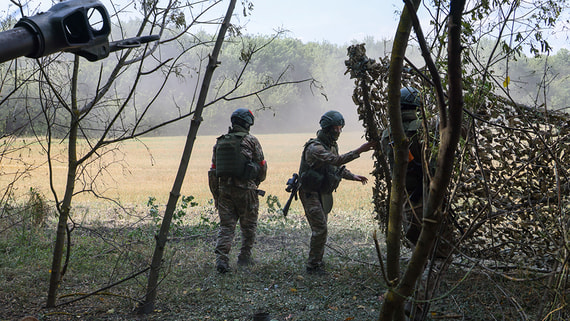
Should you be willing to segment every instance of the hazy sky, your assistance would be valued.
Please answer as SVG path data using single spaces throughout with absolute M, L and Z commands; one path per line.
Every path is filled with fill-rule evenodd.
M 290 31 L 289 36 L 300 39 L 305 42 L 312 41 L 326 41 L 341 45 L 349 43 L 352 39 L 361 40 L 366 36 L 372 36 L 377 40 L 393 38 L 397 24 L 397 18 L 394 12 L 403 8 L 403 0 L 357 0 L 353 1 L 343 0 L 263 0 L 254 2 L 254 9 L 250 17 L 245 18 L 241 14 L 239 20 L 247 23 L 248 34 L 269 34 L 275 29 L 280 27 Z
M 248 17 L 243 17 L 241 1 L 237 1 L 234 18 L 240 24 L 247 24 L 247 33 L 268 35 L 278 28 L 290 30 L 289 36 L 300 39 L 305 42 L 310 41 L 326 41 L 341 45 L 349 43 L 353 39 L 360 40 L 369 35 L 379 40 L 392 38 L 397 24 L 395 10 L 400 11 L 405 3 L 401 0 L 253 0 L 254 9 Z M 54 2 L 47 0 L 31 0 L 29 8 L 33 11 L 39 10 L 44 11 L 48 10 Z M 126 5 L 133 0 L 99 0 L 112 14 L 110 3 Z M 10 6 L 11 12 L 18 16 L 14 6 L 7 0 L 0 0 L 0 12 Z M 196 8 L 209 6 L 211 2 L 199 2 Z M 225 12 L 228 4 L 221 4 L 219 12 Z
M 244 18 L 240 13 L 239 18 L 241 22 L 247 22 L 247 32 L 253 34 L 270 34 L 276 28 L 282 27 L 290 31 L 289 36 L 305 41 L 326 41 L 341 45 L 347 44 L 354 39 L 360 41 L 367 36 L 373 36 L 376 40 L 393 39 L 399 17 L 394 12 L 401 11 L 404 5 L 403 0 L 262 0 L 254 1 L 254 9 L 250 17 Z M 570 49 L 569 32 L 568 34 L 570 12 L 564 12 L 555 30 L 545 31 L 544 35 L 555 49 L 565 48 Z M 426 9 L 421 7 L 418 13 L 425 29 L 429 27 L 427 19 L 422 19 L 422 15 L 426 15 Z

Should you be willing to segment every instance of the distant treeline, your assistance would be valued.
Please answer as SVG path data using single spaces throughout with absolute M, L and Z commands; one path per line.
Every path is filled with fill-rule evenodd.
M 222 100 L 206 108 L 203 115 L 204 121 L 200 129 L 200 134 L 215 134 L 225 131 L 229 125 L 229 115 L 235 108 L 244 107 L 252 109 L 256 116 L 255 133 L 315 132 L 318 127 L 318 119 L 323 112 L 333 109 L 341 111 L 347 120 L 347 129 L 358 129 L 360 125 L 352 98 L 354 83 L 345 72 L 345 62 L 348 44 L 343 46 L 325 42 L 304 42 L 282 36 L 272 40 L 269 36 L 247 36 L 227 39 L 224 45 L 209 93 L 209 101 L 233 85 L 233 80 L 240 76 L 239 88 L 231 95 L 235 97 L 255 91 L 261 83 L 281 81 L 294 81 L 313 78 L 317 81 L 312 87 L 309 82 L 283 85 L 249 98 L 238 100 Z M 550 56 L 535 58 L 519 57 L 515 60 L 498 62 L 494 66 L 494 74 L 500 79 L 509 79 L 508 85 L 509 93 L 516 101 L 531 106 L 540 106 L 552 109 L 566 109 L 570 100 L 570 88 L 566 85 L 570 71 L 570 52 L 564 48 Z M 144 125 L 149 126 L 187 112 L 194 107 L 196 99 L 195 91 L 202 77 L 197 71 L 204 68 L 209 47 L 203 47 L 185 55 L 178 62 L 179 66 L 171 76 L 157 99 L 152 100 L 160 80 L 155 83 L 145 80 L 136 92 L 137 97 L 131 104 L 146 104 L 151 101 L 159 106 Z M 39 98 L 37 86 L 31 82 L 29 86 L 24 85 L 0 106 L 0 128 L 3 133 L 17 132 L 22 135 L 32 135 L 32 128 L 28 125 L 30 121 L 34 122 L 36 132 L 41 131 L 45 118 L 39 116 L 46 97 Z M 93 95 L 97 80 L 93 75 L 111 69 L 116 60 L 111 57 L 96 63 L 83 62 L 81 66 L 84 77 L 79 82 L 85 96 L 83 101 L 87 101 L 88 95 Z M 368 57 L 373 58 L 383 57 L 389 54 L 392 41 L 369 38 L 365 40 Z M 16 75 L 13 64 L 0 65 L 1 74 L 6 75 L 2 81 L 2 96 L 10 92 L 18 82 L 13 80 Z M 157 130 L 153 135 L 186 135 L 189 123 L 187 118 Z M 176 56 L 180 48 L 178 44 L 161 46 L 158 54 L 163 58 Z M 257 49 L 261 47 L 243 73 L 241 69 L 247 49 Z M 116 89 L 119 93 L 128 91 L 133 81 L 123 75 Z M 423 67 L 421 56 L 413 47 L 408 53 L 410 60 Z M 22 69 L 33 70 L 34 64 L 19 64 L 18 76 L 20 80 L 27 74 Z M 104 107 L 91 121 L 94 127 L 104 119 Z M 50 117 L 65 117 L 65 113 L 52 113 Z M 57 66 L 52 64 L 50 68 L 62 68 L 70 64 Z M 191 47 L 192 41 L 187 38 L 188 43 L 182 46 Z M 60 133 L 65 136 L 65 128 L 59 128 Z M 202 35 L 201 40 L 209 36 Z

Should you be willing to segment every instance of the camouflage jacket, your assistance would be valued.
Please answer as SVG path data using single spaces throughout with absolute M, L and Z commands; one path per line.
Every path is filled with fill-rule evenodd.
M 321 142 L 317 139 L 313 139 L 306 143 L 306 147 L 304 153 L 304 160 L 309 167 L 315 169 L 330 165 L 338 167 L 347 163 L 359 157 L 359 154 L 352 151 L 341 155 L 338 154 L 338 148 L 336 144 L 328 148 Z M 351 173 L 348 169 L 344 168 L 341 174 L 342 178 L 350 180 L 355 180 L 355 175 Z

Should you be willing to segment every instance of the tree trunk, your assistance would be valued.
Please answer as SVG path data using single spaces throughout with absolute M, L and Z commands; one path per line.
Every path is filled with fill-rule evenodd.
M 60 284 L 62 276 L 62 262 L 67 230 L 67 224 L 71 206 L 75 185 L 76 173 L 78 165 L 77 158 L 77 137 L 79 122 L 79 114 L 76 103 L 77 83 L 77 75 L 79 67 L 79 56 L 75 55 L 74 66 L 71 89 L 72 97 L 72 105 L 68 146 L 68 166 L 66 186 L 64 197 L 61 205 L 57 205 L 59 216 L 51 270 L 47 301 L 47 307 L 54 307 L 57 299 L 57 290 Z
M 450 16 L 448 21 L 449 35 L 448 54 L 449 108 L 440 105 L 441 114 L 440 129 L 441 140 L 438 152 L 437 169 L 430 183 L 427 202 L 423 212 L 422 230 L 407 269 L 401 279 L 395 287 L 390 286 L 380 313 L 379 320 L 403 320 L 403 304 L 406 298 L 412 294 L 417 281 L 421 276 L 437 235 L 437 231 L 443 219 L 440 209 L 446 191 L 451 179 L 456 150 L 460 135 L 462 122 L 463 102 L 461 68 L 461 45 L 460 41 L 461 27 L 461 17 L 465 2 L 464 0 L 452 1 L 450 5 Z M 400 116 L 399 99 L 398 95 L 401 83 L 401 76 L 403 61 L 400 57 L 405 53 L 405 46 L 401 49 L 402 44 L 407 43 L 411 26 L 409 12 L 405 9 L 402 15 L 395 40 L 390 68 L 389 93 L 389 110 L 391 129 L 394 136 L 394 150 L 395 157 L 394 176 L 390 206 L 390 216 L 387 241 L 388 258 L 388 276 L 390 280 L 399 280 L 399 265 L 400 235 L 402 216 L 403 195 L 405 180 L 407 146 Z M 415 1 L 414 5 L 416 9 L 419 1 Z
M 76 156 L 77 123 L 71 129 L 69 137 L 69 152 L 68 169 L 66 187 L 64 198 L 59 210 L 59 218 L 56 235 L 56 240 L 54 248 L 47 302 L 47 307 L 54 307 L 57 299 L 56 293 L 60 283 L 62 275 L 62 264 L 67 228 L 67 223 L 70 211 L 72 196 L 74 188 L 77 165 L 76 161 L 71 155 Z
M 389 215 L 386 240 L 387 248 L 387 274 L 389 281 L 393 283 L 385 296 L 385 300 L 380 315 L 380 320 L 389 320 L 393 318 L 403 319 L 403 297 L 394 293 L 392 286 L 396 284 L 400 278 L 400 268 L 399 264 L 400 258 L 402 219 L 403 206 L 405 199 L 405 177 L 408 154 L 408 140 L 404 131 L 400 109 L 400 99 L 401 77 L 405 54 L 412 25 L 409 10 L 407 6 L 403 10 L 395 37 L 390 60 L 388 87 L 388 111 L 391 132 L 393 136 L 394 146 L 394 162 L 392 180 L 392 186 L 390 194 Z M 414 7 L 417 8 L 420 2 L 419 0 L 414 0 Z
M 156 245 L 151 264 L 146 294 L 144 303 L 139 308 L 139 313 L 144 314 L 148 314 L 153 311 L 157 294 L 157 288 L 163 255 L 166 244 L 172 217 L 176 207 L 177 201 L 180 195 L 180 191 L 187 169 L 193 147 L 202 118 L 201 116 L 202 112 L 213 73 L 219 62 L 217 60 L 226 32 L 230 24 L 231 17 L 234 9 L 236 0 L 231 0 L 226 14 L 218 35 L 215 45 L 209 58 L 209 62 L 204 77 L 201 87 L 194 115 L 192 119 L 180 164 L 169 198 L 160 229 L 159 234 L 156 238 Z
M 423 215 L 422 229 L 407 270 L 405 272 L 400 283 L 396 289 L 402 299 L 412 294 L 415 284 L 421 276 L 436 239 L 438 230 L 443 220 L 441 208 L 445 194 L 451 180 L 454 165 L 455 155 L 461 132 L 463 108 L 461 61 L 461 45 L 460 41 L 461 29 L 461 18 L 465 2 L 464 0 L 455 0 L 450 2 L 450 15 L 448 19 L 449 39 L 448 48 L 448 96 L 449 105 L 445 114 L 447 117 L 446 121 L 440 121 L 440 132 L 441 140 L 438 152 L 436 171 L 430 183 L 427 204 L 424 208 Z

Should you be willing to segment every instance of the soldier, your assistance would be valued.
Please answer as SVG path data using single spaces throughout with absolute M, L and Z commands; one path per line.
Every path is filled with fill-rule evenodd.
M 421 147 L 418 130 L 421 128 L 421 122 L 417 115 L 417 110 L 421 105 L 420 95 L 418 90 L 412 87 L 403 87 L 401 91 L 400 105 L 403 125 L 405 133 L 410 142 L 409 149 L 408 163 L 406 175 L 406 190 L 408 198 L 404 208 L 403 223 L 405 235 L 411 246 L 415 246 L 421 230 L 421 220 L 418 218 L 422 216 L 423 202 L 423 171 Z M 392 167 L 394 162 L 394 156 L 392 148 L 392 141 L 390 130 L 386 129 L 382 134 L 381 147 L 385 155 L 387 155 L 390 166 Z
M 236 226 L 239 219 L 242 236 L 242 243 L 237 263 L 241 266 L 254 264 L 251 255 L 253 245 L 255 241 L 259 205 L 258 194 L 258 185 L 266 179 L 267 166 L 261 146 L 257 138 L 249 133 L 250 128 L 254 123 L 254 117 L 251 111 L 245 108 L 240 108 L 231 113 L 231 126 L 228 133 L 217 138 L 217 142 L 213 148 L 212 166 L 208 174 L 210 189 L 213 195 L 220 219 L 220 225 L 217 242 L 215 249 L 216 259 L 216 268 L 219 273 L 225 273 L 230 271 L 229 256 Z
M 421 230 L 421 219 L 423 212 L 424 173 L 422 149 L 423 149 L 423 143 L 420 136 L 421 120 L 417 116 L 418 110 L 422 105 L 419 91 L 412 87 L 403 87 L 401 91 L 400 105 L 403 125 L 405 133 L 409 140 L 409 153 L 405 184 L 407 196 L 407 200 L 404 206 L 403 221 L 403 225 L 405 236 L 409 243 L 410 247 L 414 247 L 419 237 Z M 389 163 L 392 168 L 394 161 L 394 157 L 392 147 L 392 137 L 389 129 L 385 129 L 382 135 L 381 144 L 382 151 L 388 156 Z M 444 230 L 444 234 L 439 236 L 444 238 L 446 242 L 440 242 L 436 252 L 436 257 L 446 257 L 451 249 L 452 232 L 451 227 Z M 433 160 L 428 162 L 430 172 L 435 172 L 435 164 Z
M 299 172 L 301 185 L 299 194 L 307 219 L 312 231 L 309 255 L 306 269 L 309 274 L 326 274 L 323 261 L 324 249 L 327 238 L 327 226 L 328 214 L 332 208 L 333 202 L 332 193 L 339 184 L 342 178 L 367 184 L 367 177 L 353 174 L 343 165 L 359 157 L 361 153 L 373 149 L 375 143 L 367 142 L 358 148 L 343 155 L 339 155 L 337 141 L 345 123 L 342 114 L 336 111 L 328 111 L 321 117 L 320 122 L 321 129 L 317 133 L 317 137 L 309 140 L 304 147 Z
M 417 116 L 417 109 L 421 108 L 422 104 L 419 91 L 412 87 L 403 87 L 401 91 L 400 105 L 403 125 L 405 133 L 409 140 L 409 153 L 405 185 L 407 197 L 403 212 L 403 229 L 410 248 L 414 248 L 421 232 L 421 226 L 423 210 L 424 172 L 422 151 L 423 145 L 420 135 L 421 121 Z M 439 236 L 442 240 L 435 250 L 435 259 L 446 258 L 453 252 L 453 234 L 451 226 L 445 226 Z M 381 147 L 388 159 L 390 166 L 393 167 L 394 161 L 394 156 L 392 148 L 392 139 L 390 129 L 385 129 L 382 135 Z M 414 304 L 409 300 L 403 309 L 409 320 L 422 320 L 422 304 Z M 429 283 L 427 278 L 422 278 L 420 283 L 423 290 L 419 292 L 418 299 L 424 300 L 424 292 L 426 288 L 431 293 L 436 286 L 433 278 Z M 430 160 L 429 165 L 430 172 L 434 170 L 434 164 Z M 434 265 L 436 273 L 439 267 Z

